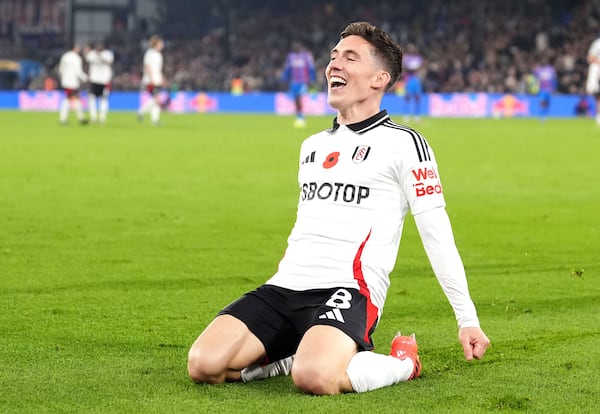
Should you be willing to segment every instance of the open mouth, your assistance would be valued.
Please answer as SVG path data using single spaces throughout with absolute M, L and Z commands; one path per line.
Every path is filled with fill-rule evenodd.
M 338 76 L 332 76 L 329 81 L 329 82 L 331 89 L 337 89 L 342 87 L 346 85 L 347 84 L 346 80 Z

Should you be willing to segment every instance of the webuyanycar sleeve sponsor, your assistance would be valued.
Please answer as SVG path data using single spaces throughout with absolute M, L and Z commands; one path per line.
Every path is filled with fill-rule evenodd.
M 411 170 L 411 173 L 415 180 L 413 184 L 416 197 L 422 197 L 428 195 L 444 193 L 438 175 L 438 174 L 434 166 L 428 166 L 426 167 L 416 168 Z

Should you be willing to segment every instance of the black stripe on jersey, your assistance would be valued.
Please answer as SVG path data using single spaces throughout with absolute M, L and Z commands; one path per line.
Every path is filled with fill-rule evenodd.
M 384 126 L 389 127 L 395 129 L 401 130 L 408 133 L 411 137 L 415 146 L 416 151 L 420 162 L 429 161 L 431 160 L 431 156 L 428 145 L 425 139 L 421 134 L 414 130 L 405 126 L 398 124 L 394 122 L 388 118 L 383 124 Z

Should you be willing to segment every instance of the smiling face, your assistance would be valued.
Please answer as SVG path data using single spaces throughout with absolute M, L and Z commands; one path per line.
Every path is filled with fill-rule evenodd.
M 359 122 L 379 112 L 381 99 L 386 86 L 390 79 L 389 73 L 384 70 L 382 65 L 375 55 L 373 46 L 360 36 L 352 35 L 341 39 L 331 52 L 331 58 L 325 72 L 328 85 L 328 102 L 332 108 L 338 110 L 338 122 L 343 123 Z

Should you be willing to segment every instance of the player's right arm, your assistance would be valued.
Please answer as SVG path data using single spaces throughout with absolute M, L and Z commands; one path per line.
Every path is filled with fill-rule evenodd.
M 58 70 L 59 75 L 61 75 L 62 76 L 64 74 L 66 62 L 65 55 L 62 55 L 59 61 Z
M 600 64 L 600 39 L 596 39 L 591 45 L 587 55 L 587 60 L 589 64 Z

